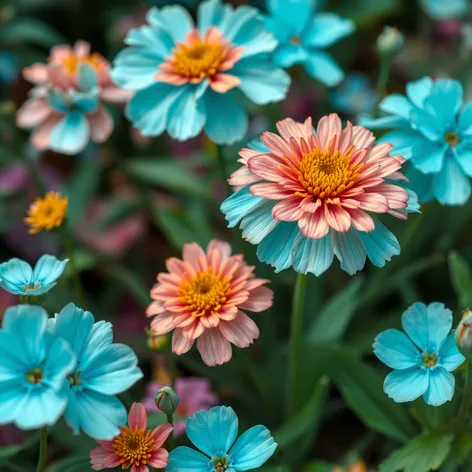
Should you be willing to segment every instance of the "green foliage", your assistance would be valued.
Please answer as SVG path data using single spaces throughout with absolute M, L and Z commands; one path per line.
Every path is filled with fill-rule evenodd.
M 61 460 L 48 468 L 46 472 L 83 472 L 86 470 L 90 470 L 90 460 L 88 456 L 71 456 L 62 460 Z
M 472 306 L 472 273 L 466 261 L 456 252 L 451 252 L 449 255 L 449 268 L 451 277 L 451 281 L 458 300 L 459 308 L 463 311 Z

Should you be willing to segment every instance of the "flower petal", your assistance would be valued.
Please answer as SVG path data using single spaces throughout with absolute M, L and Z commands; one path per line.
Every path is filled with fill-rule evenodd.
M 138 403 L 134 402 L 131 407 L 128 416 L 128 424 L 131 430 L 137 428 L 145 430 L 147 427 L 147 414 L 144 406 L 142 403 Z
M 419 350 L 403 332 L 395 329 L 389 329 L 376 336 L 374 343 L 374 353 L 384 364 L 393 369 L 407 369 L 419 365 L 421 358 Z
M 455 342 L 455 337 L 453 333 L 451 333 L 441 347 L 439 351 L 440 365 L 444 367 L 447 371 L 452 372 L 457 368 L 465 362 L 465 358 L 459 351 Z
M 455 377 L 443 367 L 438 367 L 430 372 L 429 386 L 424 395 L 425 402 L 430 405 L 435 406 L 439 406 L 448 401 L 451 401 L 454 395 Z
M 240 348 L 246 348 L 253 343 L 253 341 L 259 337 L 259 330 L 255 322 L 240 310 L 236 317 L 230 321 L 221 321 L 219 325 L 219 330 L 228 341 Z
M 202 335 L 197 339 L 197 347 L 201 355 L 204 362 L 209 366 L 221 365 L 229 361 L 232 356 L 232 350 L 230 342 L 221 334 L 219 328 L 214 328 L 212 329 L 206 329 Z
M 208 457 L 195 450 L 185 446 L 179 446 L 170 453 L 168 464 L 166 468 L 166 472 L 207 472 L 211 470 L 212 464 Z
M 386 377 L 384 384 L 384 392 L 397 403 L 409 402 L 415 400 L 424 394 L 428 388 L 431 369 L 423 369 L 420 367 L 413 367 L 413 368 L 402 370 L 395 370 Z

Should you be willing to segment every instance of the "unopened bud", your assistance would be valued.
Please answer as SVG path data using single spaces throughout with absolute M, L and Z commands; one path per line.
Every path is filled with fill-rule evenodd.
M 147 337 L 147 344 L 150 350 L 155 351 L 161 351 L 167 344 L 168 339 L 166 335 L 155 335 L 151 330 L 147 329 L 146 331 Z
M 164 386 L 157 391 L 155 398 L 155 403 L 158 409 L 168 415 L 172 415 L 176 411 L 179 404 L 179 397 L 175 391 L 169 386 Z
M 401 32 L 395 27 L 385 26 L 383 32 L 378 36 L 376 44 L 377 50 L 380 55 L 384 57 L 386 56 L 391 58 L 399 52 L 403 47 L 404 42 L 404 38 Z
M 455 332 L 455 338 L 456 344 L 459 350 L 464 356 L 468 358 L 472 358 L 472 310 L 467 310 L 463 315 L 461 320 Z

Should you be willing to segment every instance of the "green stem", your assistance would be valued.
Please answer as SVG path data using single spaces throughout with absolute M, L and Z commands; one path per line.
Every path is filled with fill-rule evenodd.
M 170 385 L 175 391 L 176 371 L 176 366 L 175 357 L 171 350 L 170 349 L 167 355 L 168 365 L 168 366 L 170 381 Z
M 222 179 L 225 185 L 227 196 L 231 195 L 232 191 L 232 190 L 228 182 L 228 180 L 229 176 L 227 174 L 226 165 L 223 154 L 223 146 L 217 145 L 216 148 L 217 150 L 216 155 L 218 166 L 221 176 Z
M 173 450 L 174 448 L 174 432 L 172 431 L 170 435 L 168 437 L 166 443 L 166 448 L 168 451 L 169 452 Z M 173 426 L 174 425 L 173 418 L 173 414 L 167 414 L 167 422 L 171 425 Z
M 38 463 L 37 468 L 37 472 L 44 472 L 46 468 L 47 450 L 47 429 L 48 428 L 44 427 L 40 430 L 40 449 Z
M 385 56 L 381 58 L 380 70 L 377 82 L 377 88 L 379 95 L 378 99 L 379 103 L 386 94 L 387 85 L 389 77 L 391 61 L 391 57 Z
M 64 245 L 66 250 L 67 257 L 70 259 L 69 263 L 71 267 L 74 287 L 76 293 L 77 301 L 81 307 L 85 308 L 85 301 L 84 292 L 80 278 L 79 272 L 75 263 L 73 255 L 73 248 L 72 239 L 69 232 L 67 227 L 65 227 L 62 232 Z
M 472 361 L 467 359 L 467 369 L 465 385 L 463 396 L 458 415 L 456 429 L 456 437 L 460 436 L 464 433 L 468 426 L 470 421 L 470 411 L 472 404 Z
M 295 287 L 292 308 L 288 368 L 288 384 L 287 407 L 287 418 L 291 418 L 296 413 L 298 408 L 297 395 L 297 389 L 301 384 L 299 376 L 299 368 L 302 344 L 303 340 L 303 329 L 304 305 L 307 281 L 307 276 L 298 273 Z

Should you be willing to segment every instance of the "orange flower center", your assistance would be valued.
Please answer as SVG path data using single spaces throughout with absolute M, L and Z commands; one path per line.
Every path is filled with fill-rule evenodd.
M 426 367 L 432 367 L 436 366 L 437 362 L 437 358 L 436 354 L 429 354 L 425 352 L 423 352 L 422 355 L 423 361 L 423 365 Z
M 333 198 L 350 188 L 354 185 L 362 165 L 352 166 L 350 160 L 353 148 L 349 149 L 347 153 L 343 155 L 337 150 L 333 153 L 316 148 L 304 155 L 300 163 L 298 180 L 308 193 L 313 195 L 317 199 Z
M 72 75 L 75 75 L 79 66 L 83 64 L 88 64 L 97 71 L 101 70 L 103 66 L 105 60 L 101 54 L 97 53 L 93 53 L 85 57 L 77 57 L 73 52 L 61 61 L 67 72 Z
M 227 277 L 214 274 L 212 270 L 208 269 L 207 271 L 198 273 L 189 280 L 183 282 L 180 286 L 180 300 L 186 304 L 189 311 L 191 311 L 193 316 L 200 317 L 210 313 L 219 311 L 227 299 L 230 289 L 230 283 Z
M 68 201 L 67 197 L 63 197 L 57 192 L 52 191 L 47 193 L 44 198 L 38 198 L 35 202 L 31 204 L 25 221 L 30 227 L 29 233 L 35 234 L 43 230 L 49 231 L 60 226 L 63 222 L 66 216 L 68 205 Z
M 44 378 L 44 373 L 42 369 L 38 368 L 34 368 L 27 373 L 26 377 L 29 383 L 36 385 L 37 384 L 41 383 Z
M 131 467 L 133 465 L 138 466 L 146 465 L 152 454 L 155 449 L 155 440 L 150 438 L 151 430 L 146 430 L 136 427 L 132 430 L 127 426 L 122 428 L 120 433 L 113 441 L 113 447 L 116 454 L 119 458 L 123 469 Z
M 23 290 L 26 291 L 30 291 L 34 290 L 39 289 L 41 285 L 38 283 L 34 283 L 36 284 L 26 284 L 23 286 Z

